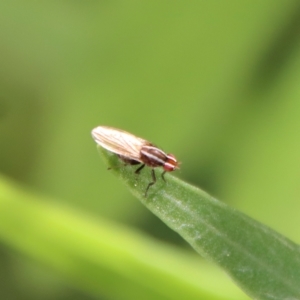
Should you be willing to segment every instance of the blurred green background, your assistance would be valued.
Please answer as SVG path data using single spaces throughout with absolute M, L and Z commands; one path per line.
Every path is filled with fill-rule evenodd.
M 109 171 L 100 159 L 90 133 L 91 129 L 99 125 L 105 125 L 123 129 L 149 140 L 175 155 L 182 162 L 180 170 L 175 175 L 202 188 L 219 199 L 237 208 L 299 243 L 300 239 L 300 61 L 300 1 L 267 0 L 246 2 L 237 1 L 186 1 L 182 2 L 158 1 L 145 2 L 133 1 L 0 1 L 0 172 L 32 190 L 96 218 L 107 218 L 132 227 L 170 245 L 192 251 L 180 238 L 143 207 Z M 0 299 L 100 299 L 67 284 L 51 271 L 42 267 L 0 241 Z

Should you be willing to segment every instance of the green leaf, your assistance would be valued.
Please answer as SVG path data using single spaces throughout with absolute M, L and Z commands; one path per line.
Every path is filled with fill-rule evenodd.
M 100 149 L 113 172 L 126 183 L 132 193 L 149 209 L 170 227 L 188 241 L 196 251 L 206 258 L 214 262 L 224 269 L 245 292 L 255 299 L 279 299 L 300 299 L 300 255 L 299 246 L 273 230 L 238 211 L 217 200 L 198 188 L 192 186 L 169 174 L 166 175 L 166 183 L 160 178 L 162 170 L 155 169 L 157 182 L 150 188 L 145 198 L 145 190 L 151 180 L 150 171 L 145 168 L 138 177 L 133 171 L 138 167 L 130 166 L 123 167 L 116 155 Z

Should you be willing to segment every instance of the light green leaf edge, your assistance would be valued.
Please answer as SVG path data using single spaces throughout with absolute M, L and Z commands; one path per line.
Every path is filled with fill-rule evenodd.
M 169 174 L 165 174 L 166 182 L 161 179 L 161 170 L 155 169 L 157 180 L 156 184 L 150 187 L 147 197 L 144 196 L 147 185 L 151 181 L 150 168 L 145 168 L 138 177 L 134 172 L 137 166 L 129 166 L 123 167 L 117 156 L 100 148 L 104 158 L 117 176 L 124 181 L 134 195 L 150 210 L 171 228 L 182 236 L 201 255 L 217 264 L 230 275 L 235 282 L 250 296 L 254 299 L 269 300 L 291 300 L 300 299 L 300 255 L 299 246 L 273 230 L 210 196 L 205 192 Z
M 110 299 L 130 300 L 135 299 L 151 300 L 156 299 L 180 300 L 184 299 L 227 300 L 249 299 L 232 285 L 217 272 L 197 257 L 183 251 L 176 250 L 172 247 L 162 244 L 128 228 L 123 225 L 118 225 L 112 222 L 80 213 L 51 199 L 30 193 L 4 177 L 0 176 L 0 242 L 55 271 L 68 282 L 87 293 L 95 295 L 106 296 Z M 99 201 L 109 201 L 104 199 L 99 194 Z

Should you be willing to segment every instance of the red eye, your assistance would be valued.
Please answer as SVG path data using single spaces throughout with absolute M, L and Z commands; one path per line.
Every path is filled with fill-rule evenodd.
M 174 155 L 170 154 L 167 155 L 167 160 L 165 162 L 163 166 L 164 170 L 168 172 L 174 171 L 177 167 L 178 169 L 178 163 Z

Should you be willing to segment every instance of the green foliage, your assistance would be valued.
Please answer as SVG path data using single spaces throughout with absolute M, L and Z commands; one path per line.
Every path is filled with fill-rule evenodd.
M 300 247 L 266 226 L 252 219 L 212 197 L 203 191 L 169 175 L 166 184 L 161 180 L 149 190 L 147 197 L 145 197 L 145 190 L 151 178 L 146 173 L 146 169 L 137 179 L 132 168 L 121 168 L 116 155 L 103 150 L 104 156 L 115 173 L 127 184 L 130 189 L 140 200 L 147 207 L 170 227 L 177 232 L 192 245 L 194 249 L 207 258 L 218 264 L 250 295 L 255 299 L 267 300 L 276 299 L 300 299 Z M 156 171 L 159 175 L 162 171 Z

